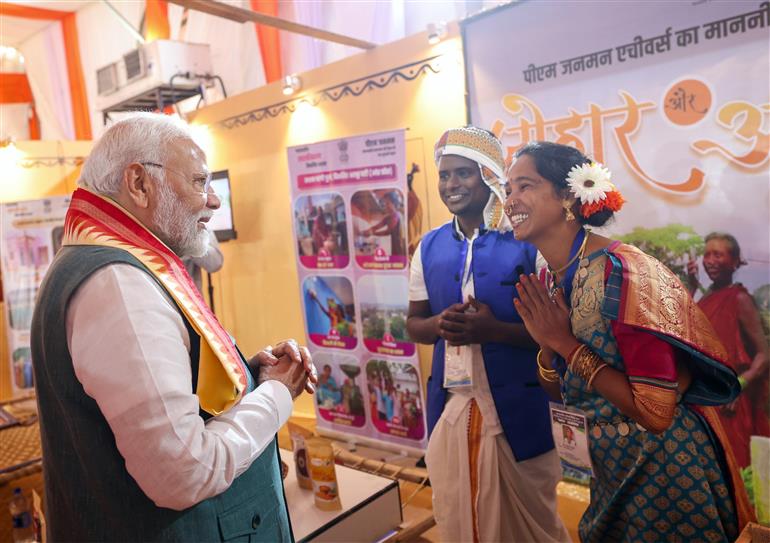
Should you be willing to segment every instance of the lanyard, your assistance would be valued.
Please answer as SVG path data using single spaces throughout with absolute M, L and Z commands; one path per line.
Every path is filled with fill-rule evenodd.
M 573 241 L 570 252 L 568 261 L 574 259 L 566 271 L 559 285 L 563 288 L 565 301 L 568 307 L 571 307 L 571 296 L 573 280 L 582 259 L 575 257 L 582 246 L 586 235 L 585 229 L 581 228 Z M 563 378 L 567 368 L 567 363 L 561 356 L 556 355 L 554 362 L 555 368 Z M 555 282 L 555 275 L 550 278 Z
M 486 233 L 486 230 L 483 226 L 479 227 L 478 232 L 474 234 L 473 239 L 469 240 L 459 229 L 459 225 L 456 218 L 453 227 L 456 229 L 455 236 L 462 241 L 462 246 L 460 254 L 459 270 L 456 275 L 458 279 L 458 288 L 459 292 L 458 297 L 459 303 L 464 303 L 463 287 L 473 272 L 473 259 L 471 260 L 466 279 L 465 268 L 469 250 L 472 243 Z
M 563 288 L 565 301 L 569 307 L 571 305 L 571 294 L 574 277 L 579 267 L 581 258 L 577 258 L 577 254 L 583 244 L 586 234 L 585 229 L 581 228 L 575 237 L 572 244 L 569 256 L 568 261 L 574 259 L 566 271 L 559 285 L 557 285 Z
M 458 290 L 459 302 L 462 303 L 463 301 L 463 294 L 462 292 L 465 280 L 465 266 L 468 252 L 469 248 L 469 243 L 467 238 L 463 237 L 462 242 L 462 246 L 460 256 L 459 270 L 456 276 L 459 277 L 458 286 Z

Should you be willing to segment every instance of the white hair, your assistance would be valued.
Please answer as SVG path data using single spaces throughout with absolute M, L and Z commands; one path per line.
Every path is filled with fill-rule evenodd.
M 83 187 L 102 195 L 114 197 L 118 194 L 125 169 L 129 164 L 148 162 L 164 165 L 169 143 L 179 139 L 193 139 L 189 126 L 179 118 L 155 113 L 137 113 L 116 123 L 108 128 L 94 147 L 84 165 L 77 185 Z M 152 176 L 161 181 L 165 181 L 165 172 L 159 168 L 155 168 Z

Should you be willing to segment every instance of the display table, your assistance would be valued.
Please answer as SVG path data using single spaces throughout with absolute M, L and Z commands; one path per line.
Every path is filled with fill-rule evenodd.
M 17 423 L 0 429 L 0 485 L 17 478 L 42 471 L 42 458 L 40 436 L 36 402 L 34 397 L 25 397 L 6 402 L 0 402 L 4 415 L 10 415 Z M 0 427 L 8 419 L 0 415 Z
M 339 465 L 335 465 L 342 508 L 336 511 L 323 511 L 315 507 L 312 491 L 300 488 L 297 483 L 292 451 L 280 449 L 281 458 L 290 468 L 284 483 L 286 499 L 288 504 L 294 536 L 297 541 L 332 542 L 346 541 L 371 542 L 380 540 L 396 531 L 402 521 L 399 487 L 397 482 L 387 478 L 366 473 Z

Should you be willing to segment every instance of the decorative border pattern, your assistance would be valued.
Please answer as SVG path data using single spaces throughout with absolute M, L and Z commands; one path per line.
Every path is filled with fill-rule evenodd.
M 78 166 L 82 165 L 87 157 L 77 156 L 71 157 L 43 157 L 27 158 L 19 160 L 17 164 L 22 167 L 28 169 L 39 167 L 72 166 Z
M 442 55 L 437 55 L 425 59 L 326 88 L 316 93 L 290 99 L 286 101 L 259 108 L 242 114 L 230 117 L 218 122 L 217 125 L 229 130 L 289 113 L 293 113 L 301 102 L 316 106 L 325 101 L 336 102 L 346 97 L 357 97 L 368 91 L 383 89 L 394 83 L 401 81 L 413 81 L 422 75 L 430 73 L 437 74 L 442 70 L 437 61 Z

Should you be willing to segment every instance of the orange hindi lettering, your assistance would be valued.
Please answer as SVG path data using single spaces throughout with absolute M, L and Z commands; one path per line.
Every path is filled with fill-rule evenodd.
M 762 167 L 768 160 L 768 155 L 770 151 L 770 133 L 761 130 L 763 118 L 763 114 L 770 112 L 770 104 L 757 105 L 741 101 L 734 101 L 726 104 L 719 110 L 717 120 L 718 124 L 732 131 L 736 138 L 751 145 L 751 150 L 742 155 L 738 155 L 716 142 L 704 139 L 695 142 L 691 145 L 696 151 L 702 154 L 714 152 L 725 158 L 731 164 L 752 169 Z

